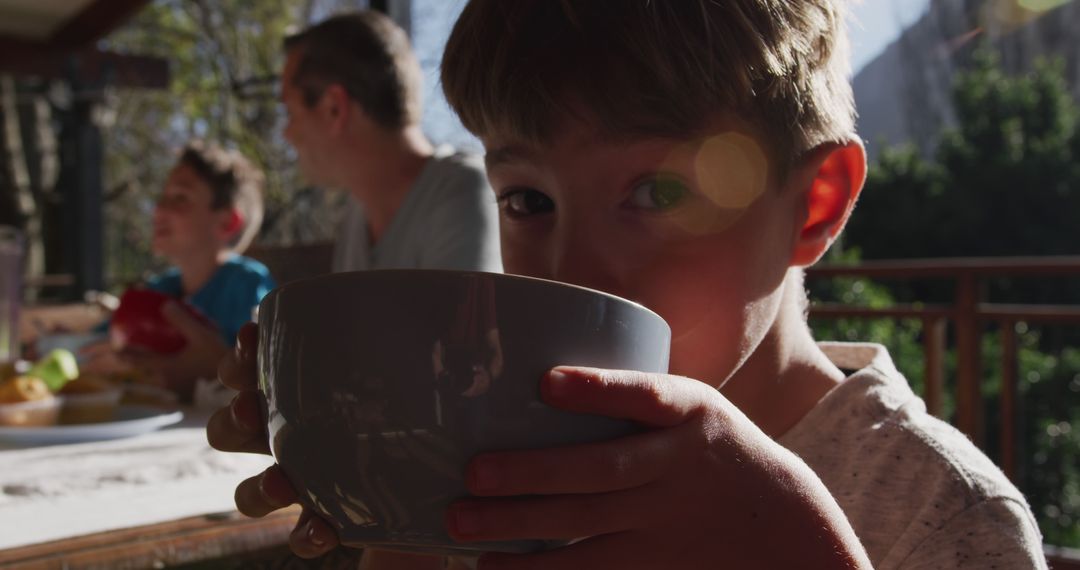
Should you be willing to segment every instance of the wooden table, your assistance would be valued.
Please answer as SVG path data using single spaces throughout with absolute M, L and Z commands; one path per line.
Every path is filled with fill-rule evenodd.
M 95 568 L 162 568 L 214 562 L 217 567 L 236 567 L 244 560 L 254 558 L 289 559 L 286 547 L 289 533 L 299 512 L 295 509 L 288 509 L 261 519 L 250 519 L 235 512 L 211 514 L 148 525 L 96 533 L 0 551 L 0 567 L 24 570 Z
M 18 570 L 130 569 L 176 567 L 189 569 L 356 569 L 360 552 L 342 548 L 312 562 L 297 559 L 288 551 L 288 537 L 298 515 L 298 508 L 286 509 L 257 520 L 236 513 L 231 496 L 237 482 L 269 465 L 270 457 L 214 452 L 205 442 L 204 424 L 209 412 L 189 409 L 183 423 L 169 428 L 123 440 L 33 448 L 0 445 L 0 568 Z M 1047 549 L 1053 569 L 1080 570 L 1080 553 L 1063 549 Z
M 268 456 L 217 453 L 206 444 L 204 426 L 209 412 L 187 409 L 185 421 L 170 428 L 121 440 L 40 447 L 20 447 L 10 442 L 0 444 L 0 569 L 110 569 L 180 567 L 195 568 L 356 568 L 358 553 L 344 548 L 314 562 L 300 561 L 287 551 L 288 536 L 298 515 L 298 508 L 285 509 L 261 519 L 250 519 L 236 512 L 232 497 L 236 482 L 258 472 L 272 461 Z

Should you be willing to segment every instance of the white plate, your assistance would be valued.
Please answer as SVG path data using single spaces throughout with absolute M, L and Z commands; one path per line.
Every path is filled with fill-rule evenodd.
M 74 443 L 124 438 L 154 431 L 163 427 L 177 423 L 183 419 L 182 411 L 167 411 L 149 406 L 121 405 L 116 410 L 113 421 L 108 422 L 40 427 L 0 427 L 0 440 L 25 446 Z

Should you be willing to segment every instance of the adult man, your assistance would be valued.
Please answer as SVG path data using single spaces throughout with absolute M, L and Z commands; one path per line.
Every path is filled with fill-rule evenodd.
M 501 271 L 498 238 L 498 214 L 479 158 L 434 148 L 420 129 L 421 106 L 420 101 L 421 70 L 403 30 L 379 12 L 367 11 L 336 15 L 284 40 L 287 58 L 281 81 L 281 98 L 289 115 L 284 137 L 296 148 L 302 173 L 316 185 L 346 189 L 352 197 L 335 250 L 334 271 L 398 268 L 414 268 Z

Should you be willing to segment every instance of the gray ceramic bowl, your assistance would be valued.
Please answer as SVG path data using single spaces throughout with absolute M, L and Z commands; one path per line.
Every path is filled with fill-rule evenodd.
M 288 284 L 267 294 L 259 309 L 259 365 L 273 454 L 305 502 L 334 524 L 343 544 L 439 553 L 490 551 L 526 552 L 551 546 L 542 541 L 457 544 L 445 534 L 444 513 L 451 501 L 467 495 L 463 479 L 467 460 L 480 451 L 538 448 L 614 438 L 632 432 L 635 427 L 624 421 L 559 411 L 540 402 L 539 379 L 557 364 L 667 372 L 671 330 L 661 317 L 640 305 L 598 291 L 536 279 L 485 273 L 414 270 L 393 270 L 337 274 Z

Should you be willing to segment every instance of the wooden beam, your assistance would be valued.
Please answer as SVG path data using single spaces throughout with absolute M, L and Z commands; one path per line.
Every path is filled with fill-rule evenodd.
M 70 52 L 55 49 L 46 44 L 0 37 L 0 71 L 18 76 L 30 76 L 48 79 L 70 79 L 71 63 L 75 63 L 76 80 L 83 85 L 104 85 L 131 88 L 163 89 L 168 87 L 170 75 L 168 62 L 162 58 L 124 54 L 93 49 Z
M 97 0 L 89 5 L 77 15 L 69 20 L 51 36 L 48 44 L 59 50 L 72 50 L 85 47 L 108 35 L 112 31 L 128 20 L 147 4 L 149 0 Z
M 960 274 L 1024 276 L 1067 275 L 1080 274 L 1080 256 L 1042 256 L 1038 257 L 942 258 L 895 260 L 865 260 L 856 265 L 847 266 L 839 265 L 826 265 L 807 268 L 807 277 L 858 276 L 892 278 L 954 277 Z

